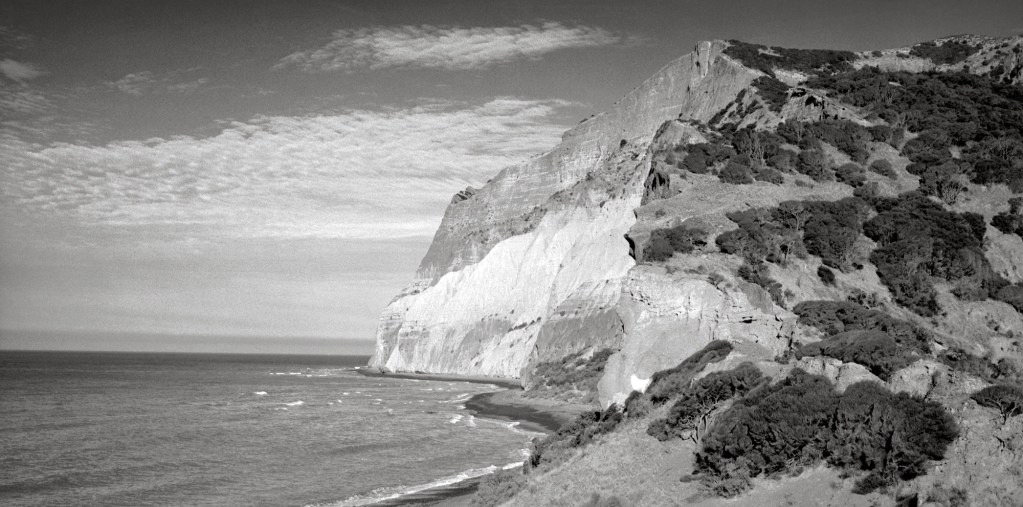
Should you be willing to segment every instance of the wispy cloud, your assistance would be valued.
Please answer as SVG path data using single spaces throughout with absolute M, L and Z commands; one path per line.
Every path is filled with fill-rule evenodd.
M 186 76 L 198 69 L 190 69 L 185 71 L 177 71 L 158 76 L 150 71 L 143 71 L 128 74 L 118 80 L 107 82 L 107 86 L 127 94 L 138 96 L 150 93 L 179 93 L 186 94 L 195 92 L 209 83 L 209 79 L 203 77 L 195 78 Z
M 623 42 L 623 37 L 598 27 L 580 26 L 569 27 L 556 22 L 549 22 L 538 26 L 529 24 L 512 27 L 443 28 L 431 25 L 345 29 L 335 31 L 331 40 L 321 47 L 295 52 L 285 57 L 275 65 L 275 69 L 294 67 L 306 72 L 349 71 L 395 67 L 415 67 L 459 70 L 478 69 L 522 59 L 534 59 L 551 52 L 563 49 L 604 46 Z
M 11 59 L 5 59 L 0 62 L 0 73 L 6 78 L 23 85 L 33 79 L 37 78 L 43 74 L 38 68 L 31 64 L 19 62 Z
M 565 127 L 554 119 L 563 102 L 502 98 L 479 104 L 432 103 L 401 110 L 352 110 L 342 114 L 301 117 L 266 117 L 243 123 L 232 123 L 216 136 L 204 138 L 184 137 L 117 142 L 101 146 L 74 144 L 38 145 L 0 137 L 0 200 L 4 205 L 41 214 L 76 217 L 94 223 L 133 226 L 179 226 L 215 228 L 221 234 L 255 237 L 291 236 L 382 238 L 432 234 L 453 192 L 491 177 L 501 168 L 554 146 Z

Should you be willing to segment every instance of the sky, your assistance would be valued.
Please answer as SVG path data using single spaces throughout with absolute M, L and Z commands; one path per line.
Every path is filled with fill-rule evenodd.
M 123 350 L 307 353 L 370 353 L 379 312 L 411 279 L 453 194 L 467 186 L 480 186 L 502 168 L 554 147 L 566 129 L 605 109 L 668 62 L 689 52 L 699 40 L 732 39 L 788 47 L 863 50 L 899 47 L 952 34 L 1014 35 L 1023 31 L 1023 3 L 1017 1 L 620 1 L 304 1 L 216 0 L 192 1 L 6 0 L 0 4 L 0 349 Z

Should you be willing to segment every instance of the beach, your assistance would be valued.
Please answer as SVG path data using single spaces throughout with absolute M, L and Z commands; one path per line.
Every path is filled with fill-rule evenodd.
M 525 397 L 517 379 L 512 379 L 407 373 L 386 373 L 370 368 L 360 368 L 359 373 L 372 377 L 451 381 L 491 384 L 498 386 L 501 390 L 474 395 L 464 403 L 466 409 L 477 417 L 517 422 L 523 430 L 542 433 L 553 433 L 563 424 L 573 419 L 583 412 L 600 409 L 596 405 L 568 404 L 555 400 Z M 397 505 L 427 505 L 435 507 L 468 507 L 479 484 L 486 476 L 481 476 L 396 499 L 396 503 L 378 503 L 382 506 Z

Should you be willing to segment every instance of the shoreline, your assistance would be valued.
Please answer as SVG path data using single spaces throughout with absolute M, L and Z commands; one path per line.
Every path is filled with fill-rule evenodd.
M 568 404 L 548 399 L 524 397 L 522 387 L 517 379 L 410 373 L 386 373 L 373 368 L 357 368 L 357 373 L 371 377 L 441 381 L 465 382 L 494 385 L 498 390 L 473 395 L 463 405 L 474 417 L 514 422 L 518 422 L 518 428 L 532 432 L 546 434 L 554 433 L 561 425 L 570 421 L 583 412 L 600 409 L 595 405 Z M 480 484 L 487 474 L 440 487 L 433 488 L 395 499 L 374 504 L 381 506 L 414 505 L 441 507 L 468 507 Z

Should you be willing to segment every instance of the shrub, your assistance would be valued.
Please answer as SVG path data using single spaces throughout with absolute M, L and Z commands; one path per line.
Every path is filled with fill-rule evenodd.
M 654 373 L 646 390 L 646 398 L 655 404 L 661 404 L 677 396 L 689 387 L 693 377 L 705 368 L 707 364 L 723 360 L 733 349 L 732 345 L 724 341 L 716 340 L 709 343 L 702 349 L 684 360 L 677 366 Z M 636 414 L 631 411 L 629 402 L 626 401 L 626 410 L 631 417 Z
M 935 42 L 928 42 L 920 43 L 912 47 L 910 51 L 910 55 L 928 59 L 938 65 L 945 64 L 955 64 L 961 62 L 981 49 L 981 45 L 971 45 L 967 43 L 958 41 L 947 41 L 938 46 Z
M 1023 389 L 1017 386 L 1007 385 L 993 385 L 980 390 L 972 394 L 971 398 L 981 406 L 998 409 L 1003 418 L 1003 422 L 1009 418 L 1023 414 Z
M 956 294 L 970 299 L 992 295 L 1007 283 L 992 270 L 984 254 L 982 241 L 978 237 L 976 218 L 951 212 L 918 193 L 908 193 L 891 200 L 879 199 L 873 203 L 879 214 L 864 224 L 862 232 L 880 245 L 871 254 L 870 259 L 877 267 L 880 279 L 890 290 L 896 302 L 924 316 L 935 315 L 939 310 L 930 277 L 938 277 L 963 286 Z
M 995 299 L 1009 304 L 1018 312 L 1023 313 L 1023 286 L 1017 284 L 1012 285 L 1007 285 L 996 292 Z
M 509 470 L 501 470 L 487 476 L 481 481 L 477 490 L 469 503 L 474 507 L 494 507 L 505 502 L 522 490 L 526 483 L 526 478 L 521 469 L 511 469 Z
M 991 225 L 1004 234 L 1014 234 L 1023 237 L 1023 213 L 1021 213 L 1023 206 L 1023 198 L 1015 197 L 1008 200 L 1010 207 L 1009 211 L 994 216 L 992 220 Z
M 757 90 L 762 99 L 768 104 L 768 109 L 780 113 L 788 98 L 788 94 L 789 86 L 775 78 L 768 76 L 762 76 L 754 80 L 752 84 Z
M 682 163 L 682 169 L 697 174 L 703 174 L 711 172 L 715 166 L 730 159 L 736 155 L 735 151 L 731 148 L 718 143 L 698 143 L 688 146 L 688 153 Z
M 779 171 L 771 167 L 762 167 L 754 174 L 754 178 L 758 181 L 763 181 L 774 184 L 779 185 L 784 183 L 784 178 Z
M 768 380 L 756 367 L 749 363 L 744 363 L 733 370 L 711 373 L 682 391 L 680 397 L 670 409 L 666 417 L 652 422 L 647 429 L 647 433 L 661 441 L 682 437 L 686 433 L 695 429 L 698 422 L 704 420 L 711 410 L 719 403 L 745 394 Z
M 583 413 L 575 419 L 561 426 L 555 433 L 533 440 L 530 456 L 525 463 L 526 469 L 533 469 L 547 464 L 556 463 L 568 457 L 573 449 L 590 444 L 597 436 L 612 432 L 622 420 L 623 414 L 620 408 L 614 404 L 603 411 L 595 411 Z
M 900 345 L 922 352 L 928 352 L 930 348 L 931 334 L 924 329 L 912 323 L 894 318 L 881 311 L 870 309 L 849 301 L 806 301 L 796 305 L 793 309 L 800 324 L 815 327 L 823 332 L 827 336 L 832 336 L 849 331 L 875 331 L 883 333 Z
M 690 253 L 696 248 L 705 246 L 707 234 L 704 230 L 697 228 L 691 228 L 684 225 L 664 229 L 656 229 L 651 232 L 650 239 L 644 249 L 643 258 L 652 261 L 664 261 L 670 258 L 675 252 Z
M 891 163 L 885 159 L 877 159 L 872 162 L 869 167 L 870 171 L 883 176 L 893 179 L 897 179 L 898 176 Z
M 745 262 L 738 270 L 737 274 L 739 278 L 759 286 L 768 292 L 773 302 L 782 308 L 786 308 L 785 299 L 782 290 L 782 285 L 771 277 L 769 269 L 765 264 L 761 263 L 751 264 Z
M 947 447 L 958 435 L 956 424 L 940 404 L 903 393 L 892 394 L 874 382 L 861 382 L 851 386 L 842 394 L 837 393 L 826 378 L 796 370 L 780 382 L 754 389 L 719 416 L 704 436 L 702 449 L 697 455 L 697 468 L 710 488 L 724 482 L 741 484 L 756 476 L 793 472 L 822 460 L 846 470 L 867 472 L 867 476 L 859 485 L 858 491 L 864 492 L 924 474 L 927 461 L 943 459 Z M 735 490 L 718 490 L 719 494 L 736 494 Z
M 815 181 L 822 182 L 834 180 L 834 175 L 829 167 L 829 163 L 821 150 L 807 149 L 800 152 L 797 159 L 796 170 L 800 173 L 805 174 Z
M 821 341 L 801 346 L 797 353 L 797 357 L 806 356 L 827 356 L 846 362 L 853 362 L 865 366 L 874 374 L 886 382 L 892 373 L 912 364 L 918 357 L 910 348 L 900 345 L 883 332 L 858 330 L 839 333 Z
M 575 401 L 583 403 L 596 402 L 597 392 L 597 383 L 602 375 L 608 358 L 614 351 L 610 349 L 603 349 L 594 353 L 589 357 L 584 357 L 585 350 L 570 354 L 560 359 L 537 364 L 531 377 L 530 384 L 523 394 L 528 397 L 548 397 L 561 398 L 570 397 Z
M 762 71 L 769 76 L 774 77 L 774 68 L 780 68 L 791 69 L 813 74 L 827 74 L 852 68 L 850 62 L 855 61 L 857 57 L 854 53 L 848 51 L 795 49 L 776 47 L 770 47 L 733 40 L 729 40 L 729 47 L 724 50 L 725 54 L 741 62 L 748 67 Z
M 748 165 L 744 164 L 732 158 L 720 172 L 718 176 L 724 182 L 734 184 L 745 184 L 754 183 L 753 174 L 751 169 Z
M 826 285 L 830 286 L 834 286 L 836 281 L 835 274 L 831 270 L 824 266 L 820 266 L 817 271 L 817 274 L 820 280 Z
M 855 188 L 863 185 L 866 181 L 866 177 L 863 168 L 859 165 L 855 163 L 846 163 L 836 169 L 835 174 L 838 181 L 846 184 Z

